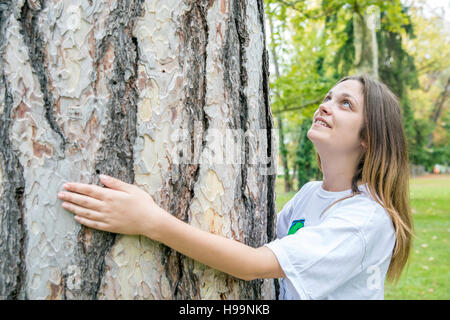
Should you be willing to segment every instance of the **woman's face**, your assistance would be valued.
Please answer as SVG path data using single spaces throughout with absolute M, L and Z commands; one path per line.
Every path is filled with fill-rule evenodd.
M 355 152 L 359 153 L 361 150 L 360 130 L 363 124 L 363 107 L 364 102 L 363 91 L 363 86 L 358 80 L 346 80 L 333 87 L 328 93 L 314 115 L 313 119 L 313 123 L 307 134 L 308 138 L 313 142 L 320 155 L 321 150 L 336 152 L 351 153 Z

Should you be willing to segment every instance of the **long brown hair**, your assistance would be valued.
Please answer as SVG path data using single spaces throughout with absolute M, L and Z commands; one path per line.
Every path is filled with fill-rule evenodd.
M 412 244 L 413 230 L 413 223 L 409 201 L 409 166 L 406 141 L 402 120 L 400 105 L 398 99 L 386 85 L 365 75 L 343 77 L 338 83 L 348 80 L 357 80 L 363 84 L 364 106 L 363 114 L 364 120 L 360 133 L 361 140 L 366 142 L 367 146 L 361 157 L 355 173 L 352 179 L 352 196 L 360 193 L 358 189 L 358 180 L 366 184 L 371 195 L 380 205 L 384 207 L 390 216 L 395 230 L 396 241 L 392 257 L 387 274 L 387 280 L 397 283 L 408 260 Z M 316 153 L 319 168 L 321 169 L 320 156 Z M 345 199 L 346 197 L 332 203 L 326 210 L 337 202 Z

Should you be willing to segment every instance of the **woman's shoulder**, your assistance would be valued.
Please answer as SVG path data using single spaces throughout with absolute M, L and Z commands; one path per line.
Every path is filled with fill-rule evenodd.
M 388 229 L 393 232 L 392 221 L 389 214 L 386 209 L 366 192 L 363 192 L 347 199 L 341 201 L 340 205 L 336 207 L 336 214 L 340 214 L 350 221 L 354 225 L 362 232 L 365 233 L 369 230 L 373 232 L 375 230 L 382 230 Z
M 363 192 L 351 198 L 344 200 L 340 209 L 341 216 L 345 216 L 348 222 L 358 230 L 358 233 L 363 241 L 366 252 L 364 264 L 371 265 L 384 258 L 392 251 L 396 240 L 395 231 L 392 220 L 387 210 L 379 203 L 368 194 Z
M 312 192 L 316 190 L 322 185 L 322 181 L 310 181 L 306 183 L 301 187 L 301 188 L 298 193 L 302 192 L 303 193 L 308 193 Z
M 311 181 L 306 183 L 296 192 L 296 193 L 293 197 L 294 202 L 298 202 L 300 200 L 305 197 L 308 197 L 317 190 L 321 186 L 322 182 L 323 181 Z
M 351 222 L 359 229 L 363 230 L 368 228 L 372 230 L 377 227 L 382 228 L 386 227 L 391 229 L 392 221 L 386 209 L 368 193 L 366 188 L 360 188 L 361 193 L 341 201 L 336 205 L 334 215 L 338 215 Z
M 305 183 L 294 195 L 287 203 L 285 206 L 287 208 L 294 208 L 306 198 L 310 197 L 313 192 L 320 186 L 321 181 L 310 181 L 312 182 Z M 283 213 L 287 210 L 282 210 L 282 214 Z

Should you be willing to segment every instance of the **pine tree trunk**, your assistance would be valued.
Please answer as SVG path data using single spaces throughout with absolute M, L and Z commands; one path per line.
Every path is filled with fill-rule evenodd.
M 273 125 L 268 96 L 268 65 L 265 39 L 263 1 L 231 0 L 64 1 L 18 0 L 0 4 L 0 220 L 0 298 L 7 299 L 274 299 L 276 283 L 272 280 L 242 281 L 212 269 L 188 258 L 161 244 L 140 236 L 125 236 L 85 228 L 74 221 L 72 214 L 62 209 L 57 194 L 66 180 L 100 184 L 98 174 L 104 173 L 135 184 L 150 193 L 157 203 L 177 217 L 197 227 L 257 247 L 273 239 L 275 211 L 274 196 L 275 167 L 272 129 Z M 230 139 L 238 159 L 230 160 Z

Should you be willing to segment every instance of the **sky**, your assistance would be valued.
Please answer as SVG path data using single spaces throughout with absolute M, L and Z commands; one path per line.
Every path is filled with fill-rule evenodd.
M 408 6 L 414 5 L 423 8 L 424 15 L 428 16 L 434 16 L 438 15 L 442 17 L 448 22 L 450 23 L 450 0 L 402 0 L 402 2 Z

